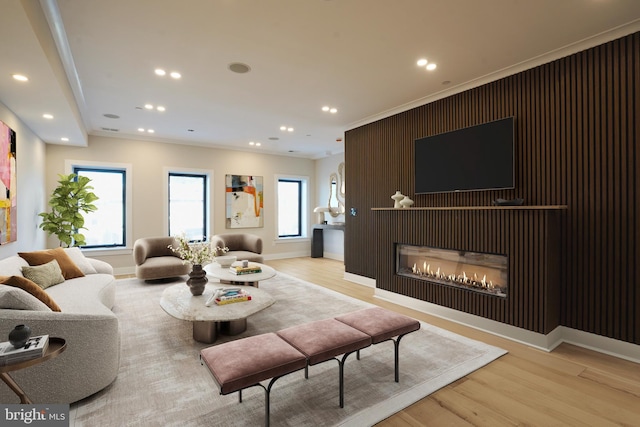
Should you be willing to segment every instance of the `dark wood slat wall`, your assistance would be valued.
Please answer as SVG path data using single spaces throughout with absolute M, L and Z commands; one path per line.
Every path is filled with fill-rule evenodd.
M 523 197 L 528 205 L 569 205 L 559 222 L 560 246 L 558 251 L 561 286 L 560 324 L 573 328 L 633 343 L 640 344 L 640 277 L 636 266 L 640 265 L 640 220 L 639 216 L 640 160 L 638 121 L 640 114 L 640 32 L 602 45 L 349 131 L 345 138 L 346 181 L 349 185 L 346 208 L 357 207 L 358 216 L 347 218 L 345 262 L 347 272 L 376 278 L 376 254 L 380 249 L 380 237 L 390 231 L 374 221 L 371 208 L 393 206 L 390 196 L 398 190 L 413 197 L 417 206 L 467 206 L 490 205 L 493 199 Z M 413 141 L 418 138 L 506 117 L 514 115 L 516 127 L 516 189 L 506 190 L 430 195 L 414 195 Z M 522 313 L 508 312 L 507 307 L 490 307 L 519 324 L 536 323 Z M 489 241 L 499 241 L 501 237 L 493 235 L 486 218 L 481 235 Z M 473 310 L 486 310 L 467 296 L 458 296 Z M 531 232 L 520 224 L 509 223 L 511 234 Z M 433 233 L 440 237 L 445 231 L 435 223 Z M 452 295 L 434 295 L 429 298 L 449 299 Z M 387 227 L 401 226 L 392 222 Z M 509 245 L 524 244 L 520 240 Z
M 551 210 L 442 210 L 393 209 L 374 211 L 374 226 L 377 231 L 376 275 L 378 288 L 394 292 L 541 333 L 549 333 L 559 325 L 559 283 L 557 251 L 560 239 L 557 230 L 559 211 Z M 505 298 L 403 276 L 396 275 L 395 244 L 404 244 L 508 255 L 508 296 Z

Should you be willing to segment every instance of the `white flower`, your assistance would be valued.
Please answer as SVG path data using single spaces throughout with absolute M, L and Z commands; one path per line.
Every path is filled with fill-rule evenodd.
M 185 264 L 189 263 L 193 265 L 204 265 L 212 261 L 220 253 L 224 253 L 228 252 L 229 248 L 213 247 L 210 242 L 207 242 L 206 240 L 190 242 L 183 233 L 182 235 L 175 238 L 178 243 L 178 247 L 176 248 L 171 245 L 168 246 L 172 251 L 178 254 Z

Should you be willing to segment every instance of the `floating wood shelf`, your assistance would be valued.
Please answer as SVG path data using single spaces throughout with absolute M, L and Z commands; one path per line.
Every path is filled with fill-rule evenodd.
M 535 205 L 529 206 L 523 205 L 513 206 L 496 206 L 493 205 L 489 206 L 470 206 L 454 207 L 423 207 L 401 208 L 370 208 L 374 211 L 426 211 L 440 211 L 463 210 L 564 210 L 568 209 L 568 205 Z

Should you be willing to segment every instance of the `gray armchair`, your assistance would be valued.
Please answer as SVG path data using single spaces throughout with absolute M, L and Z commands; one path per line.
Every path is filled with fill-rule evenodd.
M 246 260 L 259 263 L 263 263 L 264 259 L 261 255 L 263 248 L 262 239 L 258 236 L 252 234 L 238 233 L 231 233 L 225 234 L 214 235 L 211 239 L 211 244 L 215 247 L 228 247 L 229 251 L 226 255 L 232 255 L 237 257 L 237 260 Z
M 172 245 L 177 248 L 176 240 L 172 237 L 149 237 L 136 240 L 134 244 L 133 255 L 136 266 L 135 272 L 137 278 L 145 280 L 153 280 L 169 278 L 186 275 L 190 272 L 191 268 L 190 264 L 183 264 L 182 259 L 167 246 Z

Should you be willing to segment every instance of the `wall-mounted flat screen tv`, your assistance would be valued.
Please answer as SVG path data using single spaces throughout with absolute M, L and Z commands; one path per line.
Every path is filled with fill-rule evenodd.
M 503 119 L 444 133 L 426 137 L 415 140 L 415 193 L 419 194 L 498 189 L 509 189 L 515 187 L 514 170 L 514 117 L 508 117 Z

